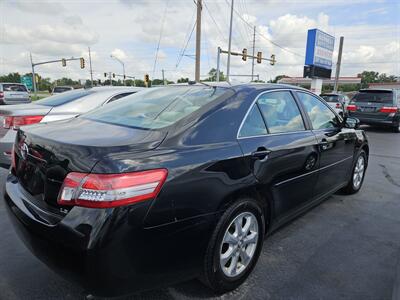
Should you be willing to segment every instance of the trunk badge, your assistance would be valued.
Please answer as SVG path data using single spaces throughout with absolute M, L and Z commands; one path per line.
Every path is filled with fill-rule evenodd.
M 29 149 L 27 144 L 25 143 L 23 143 L 20 148 L 21 155 L 24 160 L 26 159 L 29 153 Z

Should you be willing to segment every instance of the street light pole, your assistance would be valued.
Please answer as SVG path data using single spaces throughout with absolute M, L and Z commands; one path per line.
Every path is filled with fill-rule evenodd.
M 231 10 L 230 23 L 229 36 L 228 51 L 227 66 L 227 70 L 226 79 L 229 83 L 230 67 L 230 61 L 231 49 L 232 31 L 233 16 L 234 0 L 231 0 Z
M 34 68 L 34 64 L 32 59 L 32 55 L 30 52 L 30 58 L 32 69 L 32 77 L 33 85 L 35 100 L 37 97 L 37 95 L 36 80 Z
M 200 61 L 201 55 L 200 57 L 201 51 L 201 18 L 202 4 L 202 0 L 197 0 L 197 11 L 196 32 L 196 42 L 195 63 L 195 80 L 196 82 L 200 82 Z
M 119 59 L 111 54 L 110 57 L 115 59 L 116 60 L 122 65 L 123 71 L 123 85 L 125 85 L 125 78 L 126 76 L 125 71 L 125 67 L 123 62 Z

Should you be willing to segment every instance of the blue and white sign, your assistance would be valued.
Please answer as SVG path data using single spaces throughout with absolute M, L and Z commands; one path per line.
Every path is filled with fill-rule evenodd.
M 320 30 L 316 29 L 309 29 L 308 32 L 307 39 L 306 54 L 305 65 L 312 66 L 312 65 L 320 67 L 331 70 L 332 68 L 332 54 L 333 54 L 335 38 L 332 36 Z

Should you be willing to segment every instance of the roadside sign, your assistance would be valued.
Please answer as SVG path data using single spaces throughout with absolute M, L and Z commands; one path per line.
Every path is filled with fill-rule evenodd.
M 310 66 L 315 66 L 330 70 L 332 69 L 332 54 L 333 54 L 335 38 L 332 36 L 318 29 L 311 29 L 308 30 L 306 50 L 306 54 L 305 65 Z
M 34 89 L 33 88 L 32 76 L 22 76 L 21 79 L 21 83 L 26 85 L 26 87 L 30 90 Z

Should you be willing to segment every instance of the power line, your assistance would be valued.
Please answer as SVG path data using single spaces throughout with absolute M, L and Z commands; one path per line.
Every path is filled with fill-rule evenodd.
M 184 47 L 178 58 L 178 60 L 176 64 L 176 68 L 178 68 L 179 65 L 182 59 L 182 58 L 184 55 L 188 45 L 193 33 L 196 26 L 196 23 L 198 22 L 195 21 L 190 34 Z
M 154 76 L 155 71 L 157 62 L 159 49 L 160 47 L 160 43 L 161 41 L 164 28 L 164 24 L 167 11 L 168 7 L 168 4 L 169 0 L 166 1 L 166 6 L 164 12 L 161 26 L 159 38 L 157 47 L 156 51 L 155 60 L 154 62 L 152 75 Z
M 227 40 L 226 39 L 222 33 L 221 28 L 220 30 L 219 26 L 212 15 L 211 12 L 208 7 L 205 1 L 203 3 L 209 15 L 216 27 L 218 32 L 222 38 L 223 40 Z
M 304 58 L 304 56 L 289 49 L 280 45 L 264 36 L 263 34 L 258 31 L 256 32 L 263 38 L 272 44 L 283 50 L 287 52 L 303 58 Z M 252 25 L 242 17 L 238 11 L 234 9 L 234 11 L 242 21 L 246 24 L 251 28 L 254 26 Z M 225 0 L 225 1 L 229 6 L 229 4 L 228 0 Z

